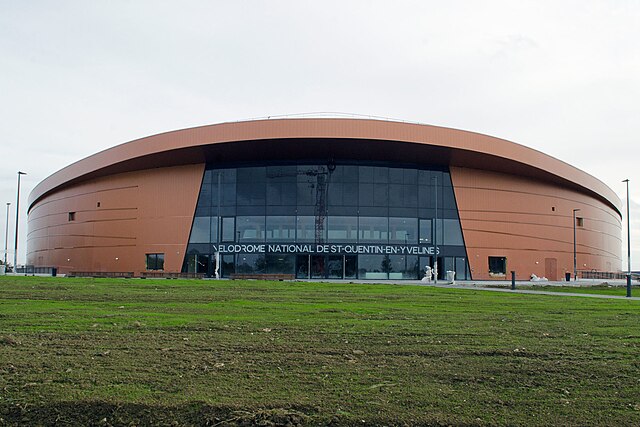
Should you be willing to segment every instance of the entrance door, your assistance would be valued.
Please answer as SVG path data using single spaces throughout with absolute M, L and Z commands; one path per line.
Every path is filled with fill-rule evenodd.
M 551 281 L 556 281 L 558 280 L 557 275 L 557 259 L 555 258 L 545 258 L 545 277 Z
M 344 279 L 357 278 L 357 256 L 353 255 L 344 255 Z
M 309 279 L 309 255 L 296 255 L 296 278 L 303 279 Z
M 311 255 L 311 279 L 318 278 L 326 278 L 326 255 Z
M 437 257 L 437 270 L 438 280 L 444 280 L 446 276 L 445 275 L 445 270 L 444 261 L 443 257 Z
M 344 260 L 342 255 L 332 256 L 328 256 L 327 270 L 328 272 L 328 278 L 339 279 L 343 279 L 343 264 Z
M 357 278 L 357 256 L 352 255 L 296 255 L 296 278 L 303 278 L 322 279 L 326 278 L 337 279 Z

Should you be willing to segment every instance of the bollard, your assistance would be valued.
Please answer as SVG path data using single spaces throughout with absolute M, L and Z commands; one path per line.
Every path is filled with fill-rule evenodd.
M 626 297 L 629 298 L 632 296 L 631 287 L 631 279 L 632 279 L 630 274 L 627 274 L 626 277 Z
M 515 285 L 515 281 L 516 273 L 515 271 L 511 271 L 511 289 L 514 290 L 516 289 Z

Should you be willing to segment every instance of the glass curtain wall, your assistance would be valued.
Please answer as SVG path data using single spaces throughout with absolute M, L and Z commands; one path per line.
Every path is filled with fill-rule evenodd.
M 426 268 L 437 262 L 440 278 L 444 277 L 447 270 L 454 271 L 458 280 L 470 278 L 455 198 L 448 170 L 407 165 L 383 164 L 339 164 L 302 163 L 281 165 L 230 165 L 226 167 L 206 166 L 182 271 L 214 275 L 216 252 L 220 252 L 220 273 L 224 278 L 232 275 L 277 273 L 299 278 L 421 279 Z

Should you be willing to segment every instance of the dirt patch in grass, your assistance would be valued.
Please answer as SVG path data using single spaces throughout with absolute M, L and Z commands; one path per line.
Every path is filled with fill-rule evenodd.
M 118 404 L 97 402 L 59 402 L 53 405 L 24 405 L 0 406 L 0 425 L 32 425 L 57 426 L 61 425 L 126 426 L 138 425 L 143 426 L 287 426 L 292 427 L 306 425 L 320 420 L 313 408 L 279 408 L 245 409 L 229 407 L 217 407 L 198 402 L 186 405 L 174 406 L 158 406 L 138 404 Z M 325 423 L 339 422 L 341 418 L 337 416 L 328 420 L 321 420 Z
M 0 346 L 16 346 L 20 344 L 20 342 L 14 338 L 10 336 L 0 336 Z

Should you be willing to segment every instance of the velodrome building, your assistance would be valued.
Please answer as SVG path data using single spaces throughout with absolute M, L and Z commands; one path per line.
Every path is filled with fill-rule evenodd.
M 453 271 L 457 280 L 507 279 L 514 270 L 520 280 L 534 274 L 558 281 L 574 270 L 574 235 L 578 270 L 619 271 L 621 266 L 621 213 L 619 197 L 601 181 L 566 163 L 535 150 L 505 140 L 468 131 L 394 121 L 345 118 L 298 118 L 233 122 L 173 131 L 128 142 L 98 153 L 63 168 L 38 184 L 29 197 L 27 264 L 57 267 L 60 273 L 89 272 L 125 272 L 139 277 L 153 273 L 198 273 L 210 277 L 277 274 L 304 279 L 421 279 L 426 266 L 437 267 L 441 279 L 446 271 Z

